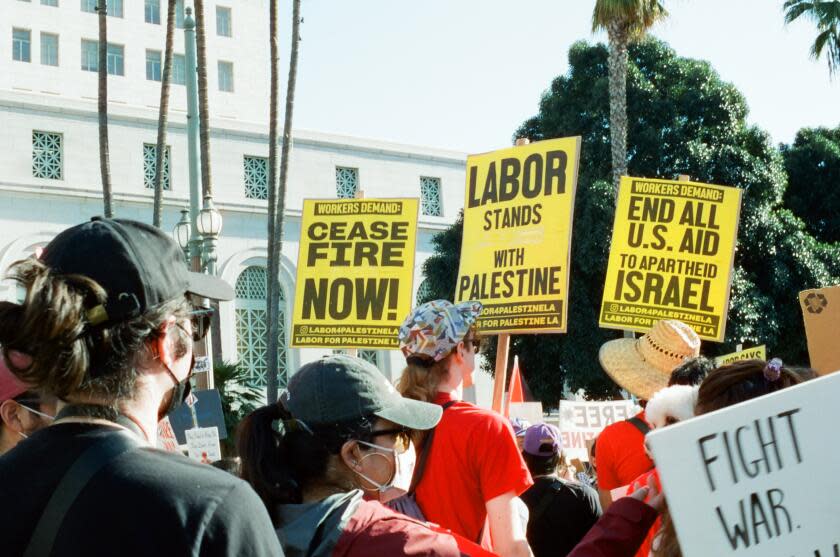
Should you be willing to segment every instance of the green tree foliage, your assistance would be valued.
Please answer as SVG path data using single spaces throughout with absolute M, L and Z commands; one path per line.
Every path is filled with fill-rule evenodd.
M 805 221 L 808 231 L 822 241 L 836 242 L 840 240 L 840 163 L 840 127 L 834 129 L 818 128 L 806 128 L 799 131 L 792 145 L 783 145 L 781 149 L 788 178 L 788 186 L 784 197 L 785 203 L 794 213 Z
M 219 391 L 226 428 L 228 435 L 226 439 L 221 441 L 224 456 L 235 456 L 236 452 L 235 446 L 236 430 L 241 420 L 264 402 L 262 390 L 248 385 L 249 376 L 247 371 L 236 364 L 222 361 L 214 364 L 214 386 Z
M 810 54 L 813 59 L 818 59 L 825 51 L 830 75 L 834 75 L 840 68 L 840 0 L 787 0 L 783 6 L 785 13 L 785 22 L 790 23 L 801 17 L 811 20 L 817 26 L 818 34 L 810 50 Z
M 766 343 L 770 353 L 793 364 L 808 361 L 797 293 L 802 289 L 840 282 L 840 249 L 817 241 L 806 230 L 803 221 L 781 206 L 786 180 L 782 157 L 765 132 L 746 124 L 746 101 L 733 85 L 723 82 L 707 62 L 680 57 L 662 41 L 648 39 L 630 47 L 628 67 L 628 173 L 634 176 L 673 179 L 685 173 L 697 181 L 741 187 L 744 197 L 726 340 L 724 344 L 704 343 L 704 354 L 713 355 L 733 351 L 737 342 L 749 345 Z M 614 200 L 611 182 L 607 46 L 578 42 L 569 49 L 569 73 L 556 78 L 541 98 L 538 114 L 525 122 L 513 136 L 535 140 L 582 135 L 582 150 L 574 221 L 568 335 L 514 336 L 511 351 L 519 355 L 522 372 L 537 397 L 550 406 L 557 403 L 565 380 L 572 389 L 584 388 L 593 399 L 617 394 L 616 387 L 599 368 L 598 350 L 605 341 L 619 336 L 619 332 L 601 329 L 597 325 L 614 213 Z M 436 298 L 451 295 L 456 270 L 461 221 L 434 242 L 438 253 L 424 267 Z

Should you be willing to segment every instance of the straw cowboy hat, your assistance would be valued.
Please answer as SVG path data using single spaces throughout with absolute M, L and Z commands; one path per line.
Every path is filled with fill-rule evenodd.
M 643 400 L 649 400 L 655 392 L 667 386 L 672 370 L 688 359 L 698 356 L 701 342 L 695 331 L 684 323 L 674 320 L 662 320 L 655 323 L 650 332 L 637 339 L 617 339 L 604 343 L 599 352 L 599 359 L 602 367 L 609 376 L 623 388 Z

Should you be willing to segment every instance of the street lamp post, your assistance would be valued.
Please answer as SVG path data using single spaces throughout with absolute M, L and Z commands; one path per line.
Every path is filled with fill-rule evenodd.
M 189 216 L 189 209 L 185 208 L 181 210 L 181 217 L 179 221 L 175 226 L 173 230 L 173 235 L 177 243 L 184 253 L 185 259 L 189 265 L 190 260 L 190 256 L 189 252 L 192 227 Z
M 199 140 L 198 98 L 197 81 L 195 30 L 195 21 L 190 7 L 186 7 L 184 22 L 186 78 L 187 102 L 187 123 L 190 202 L 190 214 L 191 230 L 190 253 L 192 271 L 201 271 L 201 239 L 197 226 L 200 194 L 199 189 L 200 163 L 198 154 Z
M 202 255 L 202 269 L 209 274 L 215 275 L 217 258 L 216 249 L 218 236 L 221 232 L 223 223 L 221 214 L 216 209 L 213 203 L 212 196 L 206 195 L 204 198 L 203 208 L 199 213 L 196 225 L 198 230 L 203 238 L 204 247 Z

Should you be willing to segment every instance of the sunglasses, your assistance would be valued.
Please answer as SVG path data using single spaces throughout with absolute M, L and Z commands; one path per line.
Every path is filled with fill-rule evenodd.
M 215 312 L 214 308 L 195 308 L 187 314 L 191 321 L 192 325 L 192 338 L 195 342 L 202 340 L 210 329 L 212 318 Z
M 394 449 L 397 454 L 405 453 L 408 449 L 411 441 L 410 432 L 405 428 L 393 428 L 395 429 L 375 430 L 371 432 L 370 437 L 374 439 L 379 436 L 389 435 L 393 435 L 395 440 L 394 443 Z

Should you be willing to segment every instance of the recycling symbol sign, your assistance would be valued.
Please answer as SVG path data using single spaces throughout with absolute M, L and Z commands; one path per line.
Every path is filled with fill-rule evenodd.
M 810 292 L 805 298 L 804 302 L 809 313 L 816 314 L 822 313 L 828 303 L 826 298 L 823 294 L 815 292 Z

